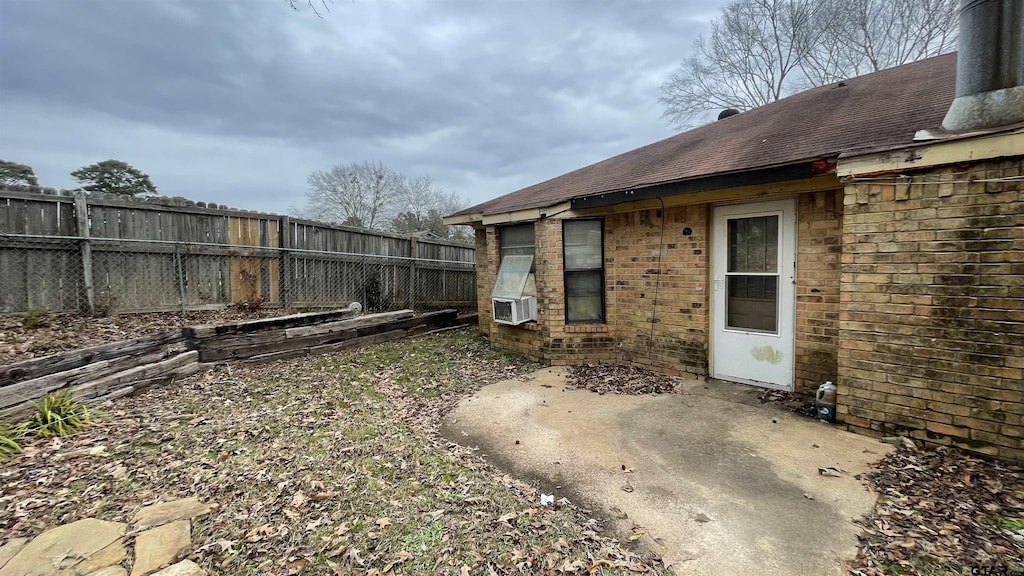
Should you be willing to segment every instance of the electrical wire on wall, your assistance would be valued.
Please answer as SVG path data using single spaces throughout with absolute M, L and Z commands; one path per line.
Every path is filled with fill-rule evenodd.
M 655 288 L 652 307 L 650 334 L 648 345 L 648 360 L 650 360 L 652 354 L 658 296 L 660 285 L 662 259 L 664 248 L 665 222 L 667 215 L 663 198 L 657 197 L 661 204 L 660 219 L 660 238 L 658 256 L 658 263 L 656 277 Z

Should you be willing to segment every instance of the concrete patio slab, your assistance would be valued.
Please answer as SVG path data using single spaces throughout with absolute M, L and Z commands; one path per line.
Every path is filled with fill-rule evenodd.
M 653 539 L 666 564 L 680 574 L 711 575 L 840 575 L 843 559 L 855 556 L 858 527 L 851 521 L 871 511 L 875 498 L 855 476 L 889 451 L 892 447 L 758 401 L 757 388 L 717 381 L 686 383 L 680 393 L 654 396 L 600 395 L 589 391 L 565 389 L 566 368 L 545 368 L 528 376 L 487 386 L 462 402 L 445 420 L 441 433 L 460 444 L 477 447 L 497 466 L 539 482 L 544 490 L 611 516 L 621 531 L 642 527 Z M 829 476 L 818 472 L 831 467 Z

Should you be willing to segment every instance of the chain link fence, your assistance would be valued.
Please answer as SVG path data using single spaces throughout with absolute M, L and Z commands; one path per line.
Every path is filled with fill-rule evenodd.
M 338 308 L 357 301 L 368 311 L 382 311 L 409 308 L 417 310 L 452 308 L 468 311 L 476 309 L 476 279 L 474 262 L 414 257 L 389 256 L 231 244 L 16 234 L 0 234 L 0 313 L 23 313 L 35 310 L 58 312 L 82 311 L 101 315 L 135 312 L 210 310 L 232 305 L 307 310 Z

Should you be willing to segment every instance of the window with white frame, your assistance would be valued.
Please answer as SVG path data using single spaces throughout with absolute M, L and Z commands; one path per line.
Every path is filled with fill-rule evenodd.
M 565 318 L 567 323 L 599 323 L 605 321 L 603 235 L 603 221 L 599 219 L 588 219 L 584 220 L 564 220 L 563 227 L 564 275 L 565 297 Z

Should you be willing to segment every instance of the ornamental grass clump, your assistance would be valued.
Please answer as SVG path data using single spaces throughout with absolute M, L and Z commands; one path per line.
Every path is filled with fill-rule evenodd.
M 7 422 L 0 421 L 0 462 L 8 460 L 14 455 L 22 451 L 20 442 L 27 434 L 27 425 L 23 423 L 21 424 L 14 424 Z
M 89 408 L 85 404 L 75 401 L 70 390 L 49 394 L 40 402 L 35 405 L 35 410 L 28 424 L 29 430 L 39 437 L 46 437 L 67 436 L 92 424 Z

